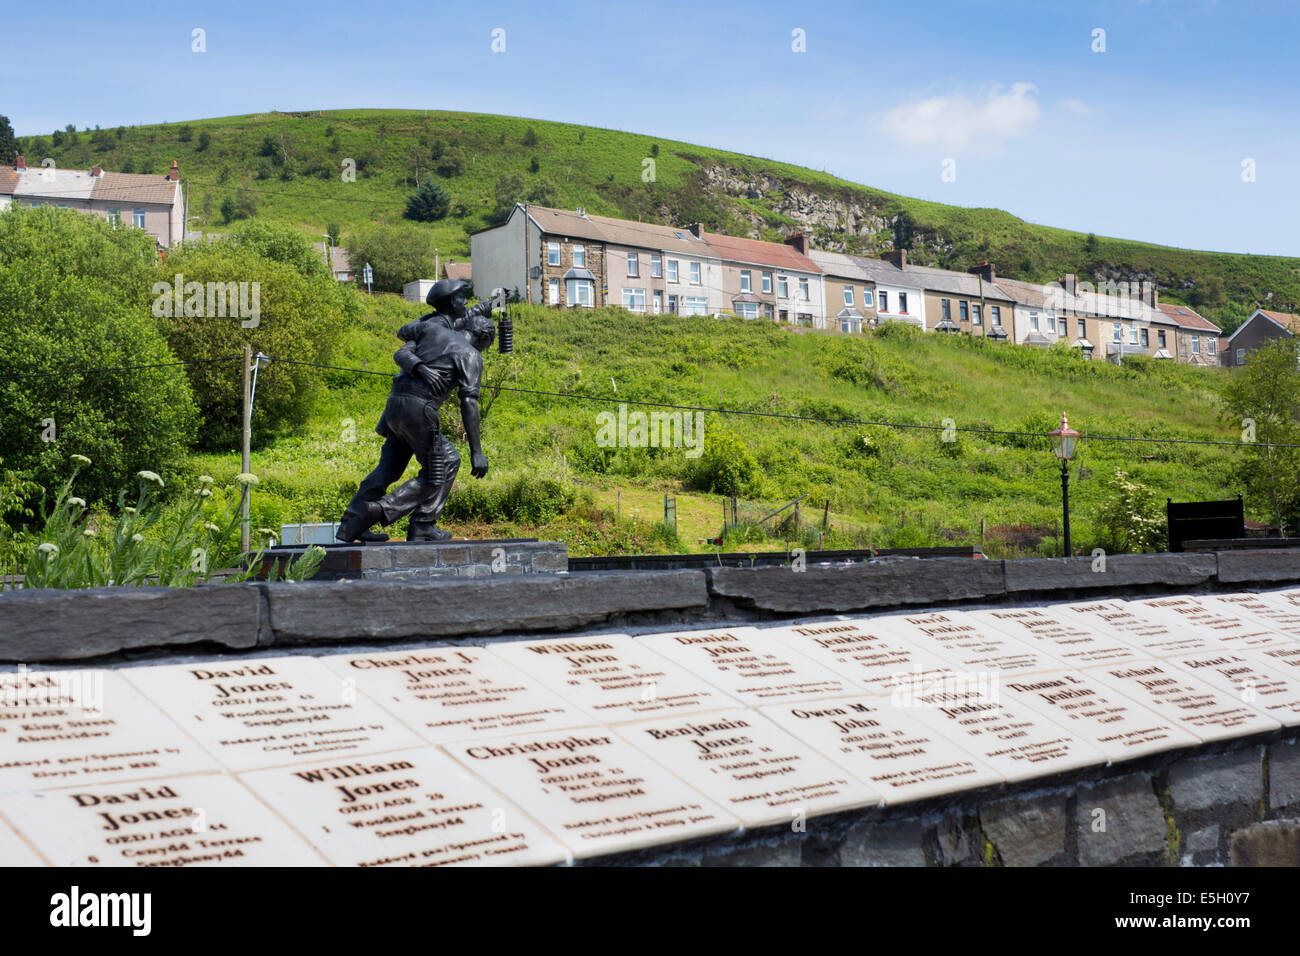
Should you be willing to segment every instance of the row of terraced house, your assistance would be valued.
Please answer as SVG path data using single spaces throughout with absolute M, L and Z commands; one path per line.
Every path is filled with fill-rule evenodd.
M 815 249 L 801 233 L 779 243 L 711 233 L 696 224 L 680 228 L 518 203 L 505 223 L 471 235 L 471 260 L 475 287 L 515 290 L 524 301 L 559 307 L 621 306 L 636 314 L 727 315 L 773 320 L 809 328 L 859 333 L 885 322 L 905 322 L 929 332 L 982 336 L 1045 348 L 1062 341 L 1092 359 L 1119 361 L 1126 355 L 1140 354 L 1201 365 L 1221 365 L 1220 329 L 1187 306 L 1159 304 L 1157 291 L 1145 284 L 1115 283 L 1098 288 L 1069 276 L 1045 286 L 999 277 L 987 262 L 968 273 L 910 264 L 903 250 L 881 259 Z

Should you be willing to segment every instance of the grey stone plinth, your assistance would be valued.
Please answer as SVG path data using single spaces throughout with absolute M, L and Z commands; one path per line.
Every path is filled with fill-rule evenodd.
M 707 569 L 712 593 L 760 609 L 779 612 L 838 612 L 893 605 L 930 604 L 1001 597 L 1005 592 L 1002 562 L 979 559 L 949 558 L 928 559 L 888 558 L 846 565 L 811 565 L 799 572 L 792 567 L 718 568 Z
M 627 613 L 702 608 L 709 602 L 703 572 L 682 570 L 660 572 L 594 572 L 580 575 L 540 574 L 495 575 L 469 580 L 448 577 L 394 581 L 311 582 L 267 585 L 270 627 L 276 643 L 374 638 L 391 639 L 491 634 L 514 631 L 579 628 Z
M 494 539 L 477 541 L 453 540 L 436 543 L 414 543 L 396 542 L 374 545 L 334 545 L 328 547 L 314 580 L 373 579 L 409 579 L 447 575 L 477 577 L 498 573 L 548 573 L 568 570 L 567 546 L 560 542 L 546 542 L 533 539 Z M 268 560 L 288 560 L 301 554 L 303 549 L 278 548 L 268 553 Z
M 217 585 L 191 588 L 119 587 L 76 590 L 20 590 L 0 593 L 0 660 L 15 662 L 88 658 L 132 648 L 162 647 L 210 642 L 233 648 L 250 648 L 257 645 L 261 623 L 261 600 L 257 589 L 251 586 Z
M 1258 551 L 1225 551 L 1217 553 L 1219 582 L 1229 583 L 1300 581 L 1300 550 L 1262 550 Z
M 1005 561 L 1006 589 L 1009 594 L 1044 591 L 1092 589 L 1115 589 L 1133 586 L 1154 585 L 1185 587 L 1202 584 L 1215 577 L 1217 566 L 1215 554 L 1152 554 L 1092 556 L 1051 559 L 1026 559 Z

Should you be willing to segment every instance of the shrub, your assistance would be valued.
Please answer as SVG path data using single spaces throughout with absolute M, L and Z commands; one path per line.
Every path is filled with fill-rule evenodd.
M 688 467 L 688 479 L 691 486 L 699 490 L 733 496 L 748 493 L 755 483 L 759 473 L 758 464 L 742 440 L 728 430 L 705 435 L 703 454 Z
M 1166 531 L 1163 508 L 1156 493 L 1149 487 L 1131 478 L 1122 470 L 1117 469 L 1112 478 L 1104 482 L 1105 498 L 1097 519 L 1097 524 L 1103 536 L 1103 543 L 1108 550 L 1119 553 L 1153 551 L 1161 541 Z
M 450 207 L 450 195 L 435 181 L 431 179 L 425 181 L 408 197 L 404 213 L 405 218 L 420 222 L 432 222 L 446 217 Z
M 358 273 L 363 262 L 370 262 L 374 273 L 373 288 L 379 291 L 400 292 L 404 284 L 415 279 L 433 277 L 435 269 L 435 240 L 430 231 L 422 229 L 412 223 L 395 223 L 391 224 L 377 224 L 349 235 L 347 246 L 350 260 Z

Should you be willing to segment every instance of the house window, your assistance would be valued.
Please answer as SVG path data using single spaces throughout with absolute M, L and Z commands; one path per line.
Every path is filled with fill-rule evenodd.
M 941 311 L 941 315 L 942 319 L 947 320 L 951 318 L 950 300 L 946 299 L 940 299 Z
M 759 308 L 758 303 L 752 302 L 742 302 L 736 304 L 738 314 L 742 317 L 752 319 L 758 318 L 759 314 Z
M 991 320 L 993 327 L 997 328 L 1001 327 L 1000 307 L 996 306 L 991 306 L 990 308 Z
M 771 294 L 772 289 L 772 274 L 769 272 L 762 272 L 761 276 L 762 292 Z
M 579 268 L 585 268 L 585 245 L 574 244 L 572 248 L 573 266 Z
M 809 286 L 809 282 L 807 278 L 799 278 L 799 282 L 800 298 L 804 301 L 809 301 L 810 297 Z
M 777 290 L 778 297 L 784 298 L 788 298 L 788 280 L 786 276 L 777 275 Z
M 645 311 L 645 289 L 641 288 L 622 288 L 622 301 L 623 307 L 631 311 L 636 311 L 641 312 Z
M 1213 356 L 1216 352 L 1216 346 L 1217 344 L 1215 339 L 1211 337 L 1212 338 L 1207 339 L 1207 353 Z
M 843 287 L 844 300 L 844 304 L 849 307 L 854 306 L 854 295 L 852 286 L 847 285 Z
M 576 305 L 591 308 L 594 303 L 594 291 L 593 284 L 590 280 L 572 279 L 566 281 L 566 300 L 568 305 L 572 306 Z
M 1030 312 L 1030 326 L 1033 331 L 1039 331 L 1039 314 L 1036 312 Z
M 879 293 L 879 306 L 878 311 L 883 312 L 889 312 L 888 294 L 889 295 L 887 291 L 881 290 Z
M 1122 342 L 1122 326 L 1118 323 L 1113 323 L 1113 342 L 1118 343 Z
M 857 333 L 861 331 L 861 320 L 850 317 L 845 317 L 841 322 L 841 331 L 845 333 Z
M 683 314 L 688 315 L 706 315 L 708 311 L 707 297 L 688 297 L 683 298 Z
M 1200 349 L 1199 346 L 1199 336 L 1194 335 L 1191 340 L 1192 342 L 1192 354 L 1199 354 Z
M 1237 365 L 1244 365 L 1246 352 L 1244 348 L 1237 348 L 1235 356 Z
M 112 209 L 107 212 L 107 219 L 112 226 L 117 227 L 121 221 L 121 211 L 118 209 Z
M 959 317 L 960 321 L 965 322 L 969 320 L 968 309 L 968 303 L 965 301 L 959 301 Z
M 1068 321 L 1064 318 L 1058 318 L 1058 333 L 1061 338 L 1068 336 Z
M 690 282 L 697 285 L 701 283 L 701 266 L 699 262 L 690 262 L 689 266 Z
M 668 309 L 669 313 L 674 314 L 678 313 L 678 298 L 675 294 L 668 296 Z
M 773 318 L 773 306 L 770 304 L 764 304 L 764 316 L 769 320 Z
M 973 320 L 973 324 L 976 326 L 982 326 L 983 322 L 982 309 L 981 305 L 977 304 L 971 305 Z
M 558 242 L 548 242 L 548 264 L 554 266 L 560 265 L 561 261 L 561 244 Z
M 662 277 L 662 257 L 658 255 L 651 255 L 651 276 L 657 278 Z
M 133 216 L 134 225 L 138 228 L 145 229 L 145 209 L 134 209 Z
M 1133 326 L 1129 326 L 1129 342 L 1134 345 L 1138 344 L 1138 329 Z
M 636 253 L 629 253 L 627 256 L 627 273 L 628 277 L 639 277 L 639 255 Z
M 813 316 L 809 313 L 799 312 L 796 317 L 798 326 L 813 327 Z
M 1166 332 L 1163 330 L 1158 330 L 1157 333 L 1158 340 L 1158 344 L 1160 348 L 1166 348 Z
M 678 281 L 678 260 L 667 260 L 667 280 L 674 283 Z
M 869 308 L 873 307 L 873 293 L 870 288 L 864 287 L 862 292 L 864 307 Z
M 559 278 L 550 278 L 548 285 L 548 305 L 559 305 Z
M 899 292 L 899 314 L 908 314 L 907 301 L 907 294 Z
M 751 274 L 750 270 L 741 270 L 740 275 L 740 290 L 745 293 L 751 292 Z
M 653 294 L 652 310 L 655 315 L 662 313 L 663 303 L 663 292 L 660 290 L 655 290 Z
M 1149 347 L 1149 331 L 1145 328 L 1141 330 L 1141 343 L 1143 347 Z
M 1077 320 L 1077 327 L 1078 337 L 1082 339 L 1086 339 L 1086 320 L 1081 318 Z

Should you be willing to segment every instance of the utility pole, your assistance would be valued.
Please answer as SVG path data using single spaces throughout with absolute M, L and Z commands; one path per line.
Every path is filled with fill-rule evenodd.
M 251 382 L 250 377 L 252 357 L 251 344 L 246 342 L 243 347 L 242 380 L 242 439 L 241 472 L 247 474 L 251 472 Z M 250 549 L 250 513 L 251 485 L 244 485 L 241 494 L 241 522 L 240 543 L 241 553 L 247 553 Z

